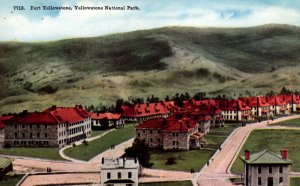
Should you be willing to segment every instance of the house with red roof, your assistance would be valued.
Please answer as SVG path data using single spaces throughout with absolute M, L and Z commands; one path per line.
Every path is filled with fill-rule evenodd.
M 267 104 L 268 103 L 271 107 L 272 113 L 278 115 L 285 115 L 289 114 L 292 108 L 292 105 L 287 103 L 284 99 L 285 97 L 282 95 L 278 95 L 274 96 L 266 97 Z
M 163 102 L 160 102 L 156 103 L 147 103 L 132 105 L 126 105 L 122 106 L 122 115 L 125 120 L 126 121 L 135 122 L 144 121 L 153 118 L 157 118 L 168 117 L 171 113 L 164 104 Z
M 4 121 L 9 119 L 13 116 L 4 116 L 0 117 L 0 147 L 1 149 L 4 145 L 4 141 L 5 127 Z
M 223 117 L 226 121 L 235 122 L 244 121 L 246 121 L 244 122 L 253 120 L 251 108 L 242 100 L 232 99 L 231 100 L 227 99 L 219 99 L 215 101 L 218 103 L 219 110 L 220 108 L 223 112 Z
M 300 112 L 300 95 L 292 94 L 292 112 Z
M 204 100 L 192 100 L 194 111 L 191 112 L 191 115 L 201 116 L 203 118 L 210 116 L 211 122 L 211 124 L 213 127 L 218 126 L 223 126 L 224 124 L 223 112 L 219 107 L 216 101 L 212 99 L 208 99 Z M 209 127 L 210 129 L 210 126 Z
M 114 127 L 124 126 L 125 122 L 121 117 L 121 114 L 109 113 L 111 112 L 102 113 L 96 112 L 98 113 L 91 113 L 91 118 L 92 126 L 95 127 L 99 127 L 103 128 Z
M 41 146 L 56 146 L 61 147 L 68 144 L 85 139 L 87 136 L 91 135 L 91 121 L 89 113 L 85 110 L 80 107 L 58 107 L 54 106 L 42 112 L 31 112 L 25 111 L 9 119 L 4 121 L 5 125 L 5 133 L 4 142 L 12 146 L 22 146 L 26 147 Z
M 168 118 L 155 118 L 144 121 L 136 127 L 136 138 L 143 140 L 151 147 L 160 147 L 166 150 L 187 150 L 195 148 L 200 148 L 203 141 L 203 137 L 204 133 L 201 132 L 200 125 L 197 120 L 180 115 L 175 114 Z M 208 116 L 206 119 L 209 120 Z

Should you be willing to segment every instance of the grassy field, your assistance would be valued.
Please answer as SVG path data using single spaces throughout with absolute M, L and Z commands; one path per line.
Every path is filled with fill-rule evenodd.
M 0 154 L 9 155 L 22 156 L 36 158 L 48 159 L 55 160 L 65 160 L 59 156 L 59 148 L 37 148 L 13 147 L 14 148 L 10 148 L 0 149 Z
M 300 78 L 291 79 L 291 75 L 295 75 L 300 73 L 298 66 L 300 44 L 297 40 L 300 32 L 299 27 L 284 25 L 265 25 L 251 28 L 206 28 L 172 27 L 116 34 L 101 37 L 72 39 L 40 43 L 0 42 L 0 85 L 1 89 L 0 114 L 20 112 L 24 109 L 31 111 L 42 110 L 52 105 L 71 106 L 77 104 L 99 106 L 100 102 L 107 105 L 114 104 L 118 98 L 127 98 L 131 96 L 145 98 L 154 94 L 160 98 L 177 93 L 186 92 L 192 94 L 200 90 L 205 90 L 209 96 L 213 96 L 225 94 L 229 96 L 242 95 L 260 95 L 271 90 L 278 91 L 284 86 L 290 86 L 292 82 L 296 91 L 300 86 Z
M 300 127 L 300 119 L 291 119 L 293 120 L 289 120 L 277 123 L 272 125 L 273 127 L 273 125 L 276 126 L 281 126 L 296 127 Z
M 192 185 L 191 181 L 176 181 L 172 182 L 161 182 L 145 183 L 139 183 L 140 186 L 192 186 Z
M 254 130 L 250 135 L 248 139 L 243 147 L 239 153 L 239 156 L 243 154 L 245 150 L 250 150 L 250 152 L 255 153 L 263 150 L 268 149 L 280 155 L 280 150 L 283 148 L 287 148 L 289 151 L 289 157 L 293 162 L 292 171 L 300 172 L 300 146 L 298 145 L 300 142 L 300 130 L 284 130 L 268 129 L 265 130 Z M 230 172 L 239 174 L 243 172 L 243 164 L 241 160 L 237 158 L 234 163 Z
M 100 153 L 110 148 L 110 146 L 114 144 L 115 145 L 119 144 L 134 137 L 135 135 L 134 127 L 137 126 L 132 124 L 133 125 L 128 125 L 123 128 L 118 129 L 107 134 L 103 136 L 103 137 L 90 142 L 87 146 L 81 145 L 77 145 L 79 146 L 69 148 L 64 151 L 65 154 L 76 159 L 84 160 L 88 161 L 89 160 Z
M 105 130 L 92 130 L 92 133 L 90 137 L 89 138 L 96 136 L 97 136 L 106 132 L 111 129 L 107 129 Z
M 290 180 L 290 186 L 299 186 L 300 184 L 300 178 L 298 177 L 291 177 Z
M 154 164 L 152 168 L 156 169 L 173 170 L 186 171 L 190 171 L 192 167 L 195 171 L 196 171 L 200 170 L 215 152 L 215 150 L 205 150 L 199 149 L 201 150 L 178 151 L 164 151 L 162 150 L 150 151 L 151 155 L 150 163 L 151 162 Z M 172 157 L 176 158 L 176 164 L 170 165 L 166 165 L 167 158 L 170 158 L 168 157 Z
M 21 180 L 24 175 L 5 175 L 2 181 L 0 181 L 0 185 L 3 186 L 14 186 Z
M 152 168 L 171 170 L 190 171 L 192 167 L 195 170 L 199 171 L 211 157 L 227 137 L 237 126 L 235 125 L 226 125 L 223 127 L 211 128 L 210 134 L 206 135 L 205 138 L 208 144 L 204 148 L 199 150 L 179 151 L 174 151 L 152 150 L 151 153 L 151 159 L 150 161 L 154 164 Z M 166 165 L 165 163 L 170 156 L 176 158 L 176 164 L 170 165 Z

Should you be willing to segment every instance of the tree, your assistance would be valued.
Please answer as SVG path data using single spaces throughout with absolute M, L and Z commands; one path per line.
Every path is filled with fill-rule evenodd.
M 150 157 L 149 148 L 144 141 L 137 139 L 135 139 L 132 146 L 126 149 L 125 150 L 125 154 L 122 156 L 127 157 L 137 157 L 141 166 L 144 167 L 149 168 L 154 164 L 150 163 Z
M 293 92 L 285 87 L 282 87 L 281 91 L 279 92 L 282 94 L 292 94 Z
M 193 97 L 193 99 L 197 100 L 201 100 L 206 98 L 206 93 L 204 92 L 200 92 L 196 93 Z

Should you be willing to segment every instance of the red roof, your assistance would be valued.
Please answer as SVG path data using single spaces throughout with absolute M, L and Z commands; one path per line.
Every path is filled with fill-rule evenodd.
M 53 124 L 57 124 L 58 122 L 50 113 L 42 112 L 37 112 L 33 113 L 22 113 L 15 116 L 10 119 L 6 120 L 5 123 L 6 124 L 45 124 L 49 125 Z
M 300 95 L 295 95 L 294 93 L 293 98 L 293 102 L 296 103 L 300 103 Z
M 4 121 L 9 119 L 13 117 L 14 116 L 4 116 L 0 117 L 0 129 L 3 129 L 5 127 L 4 122 Z
M 169 112 L 162 102 L 158 102 L 160 103 L 153 103 L 139 104 L 132 106 L 122 106 L 122 116 L 133 117 L 140 117 L 158 115 L 163 114 L 161 115 L 168 114 Z
M 91 118 L 97 120 L 105 119 L 110 120 L 117 120 L 121 118 L 121 115 L 120 114 L 116 114 L 107 112 L 105 113 L 93 113 L 91 114 Z
M 216 100 L 217 104 L 218 102 L 219 108 L 222 110 L 231 111 L 235 111 L 239 110 L 237 111 L 251 110 L 251 108 L 246 104 L 247 100 L 245 99 L 241 99 L 237 100 L 233 99 L 232 100 L 220 99 L 221 100 Z
M 138 129 L 159 129 L 163 130 L 167 132 L 188 132 L 194 128 L 199 125 L 196 120 L 189 118 L 176 119 L 175 117 L 170 117 L 166 119 L 164 118 L 155 118 L 145 121 L 137 126 L 135 127 Z
M 72 123 L 81 122 L 87 118 L 89 117 L 89 116 L 88 112 L 84 110 L 77 107 L 54 107 L 56 108 L 51 108 L 46 110 L 45 112 L 49 112 L 53 116 L 61 123 Z

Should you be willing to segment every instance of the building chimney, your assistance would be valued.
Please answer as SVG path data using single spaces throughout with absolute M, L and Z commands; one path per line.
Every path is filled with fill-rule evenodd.
M 245 160 L 249 160 L 250 158 L 250 151 L 249 150 L 245 150 Z
M 281 155 L 282 159 L 287 159 L 288 157 L 288 149 L 282 149 L 281 151 Z
M 104 164 L 104 157 L 102 157 L 102 164 Z

